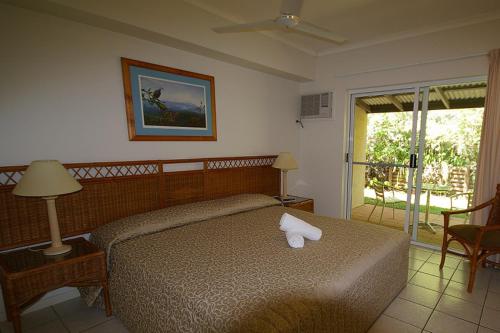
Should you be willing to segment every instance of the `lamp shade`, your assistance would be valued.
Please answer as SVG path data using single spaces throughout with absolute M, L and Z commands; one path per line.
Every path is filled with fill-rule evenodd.
M 75 192 L 81 190 L 82 186 L 73 178 L 59 161 L 53 160 L 38 160 L 32 162 L 12 192 L 14 195 L 32 197 L 44 197 L 55 196 Z
M 291 170 L 298 169 L 298 166 L 296 161 L 290 152 L 280 152 L 278 156 L 272 167 L 277 168 L 283 170 Z

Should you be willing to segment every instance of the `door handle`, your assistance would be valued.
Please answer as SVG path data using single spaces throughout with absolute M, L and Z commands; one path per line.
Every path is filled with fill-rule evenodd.
M 410 154 L 410 163 L 409 167 L 412 168 L 417 168 L 417 155 L 415 154 Z

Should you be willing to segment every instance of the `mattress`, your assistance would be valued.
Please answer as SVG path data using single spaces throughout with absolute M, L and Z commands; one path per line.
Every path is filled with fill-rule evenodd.
M 128 218 L 115 224 L 107 225 L 92 236 L 93 241 L 108 251 L 110 292 L 114 313 L 131 332 L 365 332 L 385 308 L 407 283 L 409 237 L 404 233 L 388 228 L 352 221 L 334 219 L 276 205 L 270 197 L 248 196 L 228 199 L 221 204 L 217 201 L 186 205 Z M 320 241 L 306 241 L 303 249 L 293 249 L 288 246 L 284 233 L 279 230 L 279 219 L 285 211 L 323 230 L 323 235 Z M 90 304 L 95 298 L 87 288 L 82 293 Z M 231 200 L 235 200 L 237 208 L 231 207 Z

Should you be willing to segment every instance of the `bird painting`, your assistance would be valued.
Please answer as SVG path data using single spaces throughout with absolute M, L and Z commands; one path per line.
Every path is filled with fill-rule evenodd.
M 142 105 L 141 109 L 144 125 L 151 126 L 185 127 L 194 128 L 205 128 L 207 124 L 207 107 L 205 99 L 205 91 L 203 87 L 194 85 L 155 79 L 150 77 L 141 77 L 140 82 L 140 86 Z

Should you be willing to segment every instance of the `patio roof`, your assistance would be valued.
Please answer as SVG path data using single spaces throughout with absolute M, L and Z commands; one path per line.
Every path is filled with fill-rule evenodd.
M 473 82 L 469 83 L 441 86 L 435 86 L 431 87 L 429 95 L 429 110 L 453 109 L 476 108 L 484 106 L 486 91 L 486 82 Z M 410 93 L 385 95 L 356 98 L 356 104 L 368 113 L 406 112 L 413 110 L 413 100 L 414 94 Z

